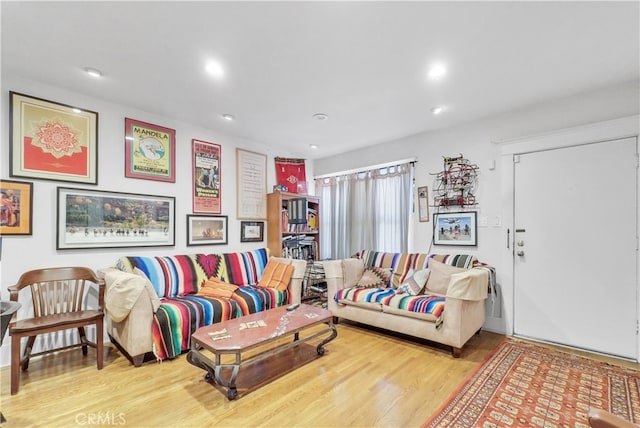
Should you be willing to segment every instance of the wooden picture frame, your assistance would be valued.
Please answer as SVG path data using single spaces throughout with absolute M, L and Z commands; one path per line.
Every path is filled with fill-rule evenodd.
M 193 213 L 210 214 L 221 214 L 221 192 L 222 186 L 221 153 L 222 147 L 218 144 L 212 143 L 195 139 L 192 139 L 192 155 Z
M 176 131 L 172 129 L 128 118 L 125 118 L 125 177 L 170 182 L 175 182 L 175 161 Z
M 247 220 L 266 220 L 267 214 L 267 196 L 266 169 L 267 159 L 266 155 L 237 148 L 236 150 L 237 192 L 237 218 Z
M 191 215 L 187 214 L 187 246 L 208 245 L 223 245 L 228 243 L 228 216 L 222 216 Z
M 469 212 L 441 213 L 435 213 L 433 222 L 434 226 L 434 245 L 465 246 L 477 246 L 477 214 L 475 211 Z
M 119 192 L 78 189 L 57 187 L 57 229 L 56 250 L 137 247 L 175 246 L 175 198 L 170 196 L 145 195 Z
M 29 182 L 25 182 L 5 180 L 0 180 L 0 235 L 4 236 L 15 235 L 32 235 L 32 217 L 33 195 L 33 184 Z
M 98 113 L 85 109 L 10 91 L 10 176 L 89 184 L 98 184 Z
M 264 222 L 241 221 L 241 233 L 240 242 L 264 242 Z
M 428 193 L 428 186 L 420 186 L 417 190 L 417 196 L 419 219 L 420 222 L 429 222 L 429 216 Z

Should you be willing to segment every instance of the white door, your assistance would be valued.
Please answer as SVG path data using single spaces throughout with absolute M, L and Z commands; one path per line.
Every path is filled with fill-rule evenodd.
M 618 140 L 522 154 L 514 157 L 514 223 L 515 227 L 514 286 L 514 334 L 637 360 L 638 347 L 636 326 L 638 313 L 637 250 L 637 145 L 635 137 Z

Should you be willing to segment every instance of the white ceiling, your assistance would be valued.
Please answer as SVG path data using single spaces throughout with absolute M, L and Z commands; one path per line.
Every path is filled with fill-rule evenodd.
M 279 155 L 317 158 L 372 144 L 407 136 L 638 78 L 640 74 L 639 2 L 179 2 L 3 2 L 2 7 L 2 71 L 213 129 L 221 133 L 273 146 Z M 443 61 L 450 72 L 438 82 L 429 81 L 425 75 L 430 63 Z M 224 66 L 225 76 L 218 81 L 204 71 L 206 61 L 216 59 Z M 86 66 L 99 68 L 105 75 L 98 81 L 82 73 Z M 436 105 L 447 105 L 446 113 L 434 117 L 429 110 Z M 325 122 L 311 119 L 317 111 L 330 116 Z M 225 122 L 220 117 L 226 112 L 236 116 L 235 122 Z M 308 149 L 311 143 L 319 145 L 316 151 Z

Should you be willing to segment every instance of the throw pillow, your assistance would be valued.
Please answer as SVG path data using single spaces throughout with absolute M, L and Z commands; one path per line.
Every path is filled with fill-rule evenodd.
M 391 274 L 391 270 L 387 268 L 382 268 L 370 266 L 366 266 L 363 273 L 362 277 L 358 281 L 355 287 L 364 288 L 387 288 Z
M 430 269 L 423 269 L 416 271 L 410 271 L 408 276 L 398 289 L 398 293 L 406 293 L 410 295 L 417 295 L 421 293 L 425 286 L 430 275 Z
M 287 288 L 291 279 L 294 269 L 294 265 L 277 262 L 273 260 L 269 260 L 261 277 L 257 284 L 259 287 L 270 288 L 275 288 L 281 291 L 285 291 Z
M 343 259 L 342 263 L 344 282 L 344 288 L 350 288 L 356 286 L 359 280 L 362 276 L 365 268 L 363 260 L 354 258 L 347 259 Z
M 451 275 L 456 273 L 465 272 L 467 269 L 447 265 L 434 259 L 429 259 L 429 267 L 430 273 L 426 285 L 426 289 L 431 292 L 442 295 L 446 295 L 447 290 L 450 280 Z
M 197 294 L 212 297 L 225 297 L 230 298 L 239 286 L 224 282 L 217 278 L 213 277 L 205 282 Z

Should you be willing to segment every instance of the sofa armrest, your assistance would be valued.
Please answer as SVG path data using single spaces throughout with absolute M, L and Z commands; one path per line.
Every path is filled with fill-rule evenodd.
M 305 273 L 306 272 L 307 262 L 304 260 L 276 257 L 270 258 L 280 263 L 290 264 L 294 266 L 294 268 L 291 279 L 289 283 L 288 288 L 291 303 L 301 303 L 302 291 L 302 284 Z
M 451 275 L 446 295 L 447 298 L 454 298 L 462 300 L 480 301 L 486 299 L 487 295 L 489 276 L 487 271 L 478 269 L 469 269 L 467 271 Z

